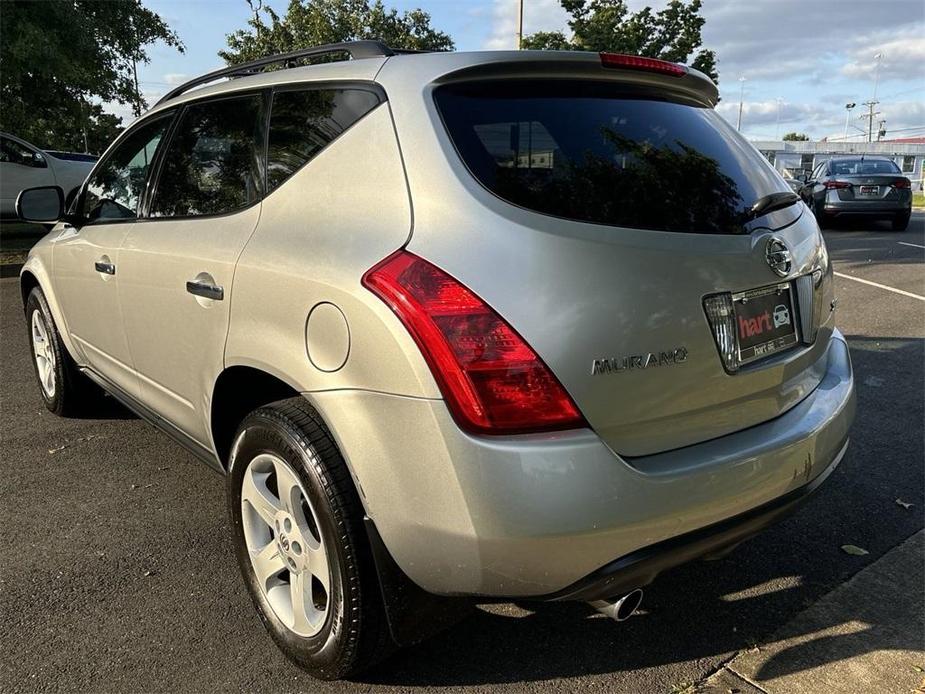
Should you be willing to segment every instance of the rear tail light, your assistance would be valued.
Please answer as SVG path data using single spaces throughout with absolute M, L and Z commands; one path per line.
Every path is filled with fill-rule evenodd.
M 907 189 L 911 188 L 911 180 L 904 178 L 898 179 L 893 182 L 893 187 L 897 189 Z
M 462 284 L 432 264 L 406 251 L 398 251 L 369 270 L 361 282 L 392 309 L 413 337 L 424 355 L 457 422 L 468 431 L 491 434 L 508 434 L 582 427 L 587 426 L 576 406 L 554 375 L 524 340 L 488 305 Z
M 705 298 L 703 303 L 720 356 L 727 372 L 733 373 L 738 370 L 738 352 L 736 336 L 736 324 L 731 294 L 726 293 Z
M 670 62 L 656 59 L 631 55 L 601 52 L 600 57 L 602 66 L 606 68 L 612 68 L 631 69 L 659 73 L 677 77 L 685 76 L 689 72 L 685 66 Z
M 827 180 L 823 182 L 825 189 L 841 189 L 850 188 L 851 184 L 847 182 L 841 181 L 831 180 Z

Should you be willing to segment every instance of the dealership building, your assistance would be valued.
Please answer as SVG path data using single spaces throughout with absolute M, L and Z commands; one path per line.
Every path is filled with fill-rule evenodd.
M 799 173 L 812 171 L 816 165 L 835 156 L 855 155 L 884 156 L 893 160 L 907 178 L 913 181 L 913 190 L 921 190 L 923 181 L 923 165 L 925 165 L 925 137 L 910 138 L 869 143 L 850 142 L 804 141 L 756 141 L 752 142 L 782 174 L 793 176 Z

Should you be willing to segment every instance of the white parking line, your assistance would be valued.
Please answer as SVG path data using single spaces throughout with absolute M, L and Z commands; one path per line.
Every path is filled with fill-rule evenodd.
M 919 295 L 892 287 L 838 272 L 834 272 L 834 275 L 843 278 L 848 279 L 899 294 L 908 297 L 922 301 L 925 301 L 925 296 Z
M 916 244 L 907 242 L 897 242 L 898 244 L 913 247 L 924 249 L 925 249 L 925 245 Z

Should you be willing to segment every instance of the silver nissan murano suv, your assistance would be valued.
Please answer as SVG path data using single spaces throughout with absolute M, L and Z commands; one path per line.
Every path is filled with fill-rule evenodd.
M 400 53 L 372 40 L 314 48 L 223 69 L 176 88 L 117 139 L 76 192 L 50 187 L 24 190 L 16 203 L 20 218 L 56 225 L 31 253 L 21 273 L 21 287 L 35 369 L 44 402 L 55 414 L 86 415 L 104 390 L 224 475 L 238 563 L 257 610 L 274 641 L 291 658 L 319 678 L 348 677 L 464 614 L 475 601 L 587 601 L 618 621 L 629 617 L 658 573 L 697 557 L 720 555 L 787 513 L 825 481 L 845 453 L 856 402 L 848 347 L 834 324 L 833 271 L 816 219 L 767 161 L 716 113 L 717 87 L 689 67 L 635 56 L 576 52 Z

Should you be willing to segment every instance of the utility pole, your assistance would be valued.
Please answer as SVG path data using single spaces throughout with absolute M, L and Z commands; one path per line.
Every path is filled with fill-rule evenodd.
M 743 111 L 744 93 L 744 86 L 746 79 L 743 75 L 739 80 L 741 86 L 740 91 L 740 100 L 738 112 L 738 116 L 736 129 L 741 132 L 742 115 Z
M 517 49 L 522 51 L 523 33 L 523 11 L 524 5 L 523 0 L 519 0 L 518 30 L 517 35 Z
M 845 105 L 846 111 L 846 122 L 845 127 L 844 136 L 843 140 L 847 142 L 848 138 L 848 134 L 850 115 L 851 110 L 856 107 L 856 103 L 852 102 Z
M 133 60 L 133 69 L 135 93 L 135 103 L 133 107 L 134 114 L 137 119 L 141 114 L 141 98 L 137 70 L 137 60 Z
M 874 109 L 879 102 L 875 100 L 864 102 L 864 106 L 868 106 L 869 112 L 867 116 L 868 122 L 868 143 L 872 142 L 874 116 L 880 115 L 879 111 L 875 112 Z

